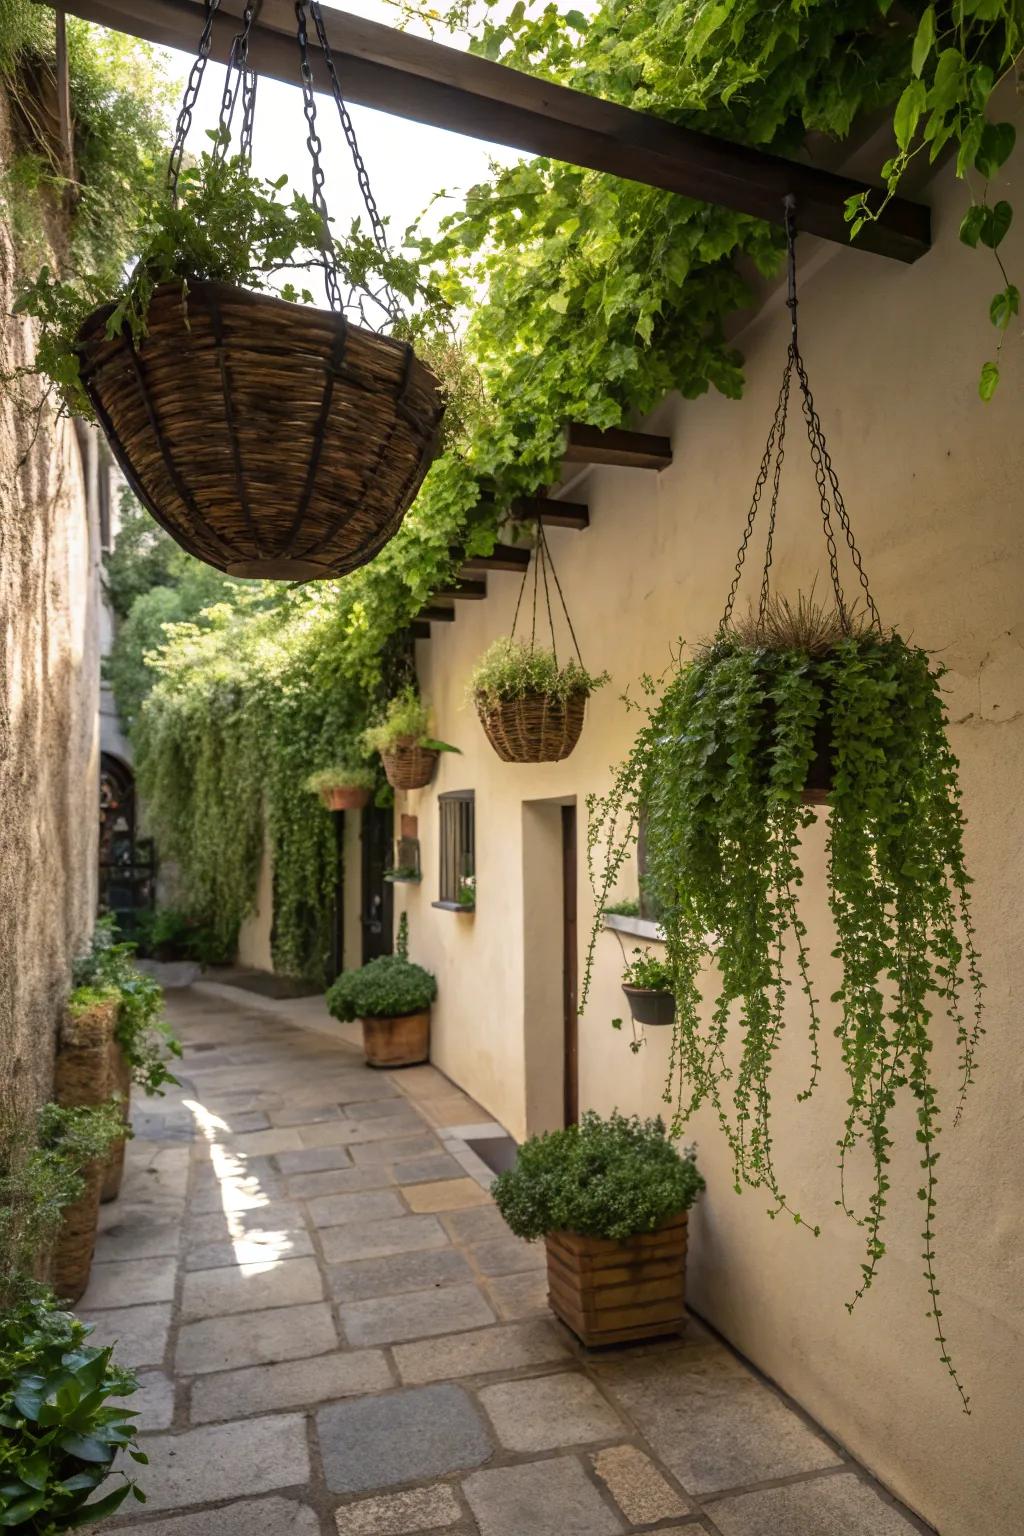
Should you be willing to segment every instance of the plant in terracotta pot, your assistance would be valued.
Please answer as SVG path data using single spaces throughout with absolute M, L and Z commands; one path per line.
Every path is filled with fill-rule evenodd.
M 687 1212 L 705 1185 L 691 1151 L 681 1155 L 668 1138 L 662 1120 L 586 1112 L 579 1124 L 531 1138 L 522 1145 L 514 1168 L 500 1175 L 491 1188 L 496 1204 L 513 1234 L 530 1241 L 543 1238 L 546 1244 L 550 1303 L 555 1314 L 588 1346 L 648 1338 L 681 1331 L 685 1324 L 684 1297 Z
M 638 947 L 632 951 L 634 959 L 628 963 L 622 977 L 622 989 L 627 999 L 634 1022 L 646 1025 L 671 1025 L 675 1018 L 675 1000 L 672 990 L 671 974 L 665 963 L 648 949 L 643 950 Z
M 608 674 L 590 675 L 577 658 L 560 662 L 554 649 L 540 647 L 508 635 L 495 641 L 479 660 L 470 677 L 469 692 L 489 741 L 502 761 L 532 763 L 563 760 L 573 751 L 582 730 L 586 703 L 590 693 L 608 681 Z
M 326 808 L 331 811 L 359 810 L 366 806 L 376 785 L 377 776 L 374 770 L 364 765 L 349 763 L 342 763 L 316 771 L 305 780 L 306 789 L 320 796 Z
M 136 1445 L 135 1412 L 109 1401 L 129 1396 L 139 1388 L 136 1376 L 114 1364 L 112 1347 L 100 1349 L 87 1344 L 92 1329 L 68 1312 L 57 1310 L 52 1298 L 38 1290 L 0 1313 L 0 1524 L 25 1536 L 51 1536 L 113 1516 L 130 1492 L 142 1503 L 146 1498 L 127 1471 L 124 1455 L 143 1465 L 149 1459 Z M 110 1478 L 116 1479 L 112 1490 L 106 1491 Z
M 426 786 L 432 778 L 441 752 L 458 752 L 459 748 L 432 737 L 429 705 L 419 696 L 414 686 L 410 684 L 388 702 L 381 721 L 363 732 L 362 743 L 368 752 L 379 752 L 388 782 L 396 789 L 418 789 Z
M 400 920 L 394 955 L 377 957 L 360 968 L 342 972 L 326 993 L 327 1006 L 332 1015 L 343 1022 L 361 1019 L 365 1053 L 368 1064 L 374 1067 L 393 1067 L 417 1064 L 429 1060 L 430 1024 L 430 1006 L 437 994 L 436 977 L 408 959 L 408 919 L 404 912 Z

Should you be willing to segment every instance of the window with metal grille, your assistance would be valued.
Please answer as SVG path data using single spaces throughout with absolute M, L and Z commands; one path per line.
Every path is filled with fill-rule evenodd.
M 472 910 L 475 906 L 475 796 L 472 790 L 447 792 L 439 796 L 440 830 L 439 883 L 439 901 L 434 905 L 461 910 Z

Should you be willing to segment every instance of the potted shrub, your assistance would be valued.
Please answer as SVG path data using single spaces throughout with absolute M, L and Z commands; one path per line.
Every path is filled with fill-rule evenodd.
M 98 1349 L 86 1343 L 92 1329 L 67 1312 L 57 1310 L 51 1298 L 37 1292 L 0 1313 L 0 1524 L 28 1536 L 49 1536 L 111 1517 L 131 1491 L 142 1503 L 146 1498 L 124 1467 L 123 1454 L 144 1465 L 148 1458 L 136 1445 L 135 1413 L 109 1400 L 128 1396 L 139 1387 L 135 1375 L 114 1365 L 112 1348 Z M 109 1493 L 102 1489 L 111 1476 L 121 1479 Z M 116 1457 L 123 1461 L 114 1472 Z
M 413 686 L 408 685 L 388 702 L 381 723 L 366 729 L 361 740 L 367 751 L 380 753 L 388 783 L 395 789 L 418 789 L 426 786 L 433 776 L 441 751 L 458 752 L 458 748 L 438 740 L 430 735 L 430 711 Z
M 638 946 L 632 952 L 635 957 L 627 966 L 622 979 L 622 989 L 627 999 L 634 1022 L 646 1025 L 660 1026 L 673 1024 L 675 1017 L 675 998 L 672 991 L 671 975 L 666 964 L 648 950 L 641 950 Z
M 468 688 L 487 738 L 503 762 L 535 763 L 562 760 L 572 753 L 582 731 L 587 697 L 609 679 L 607 673 L 592 677 L 577 659 L 560 664 L 553 649 L 540 648 L 509 636 L 496 640 L 475 666 Z
M 361 1019 L 366 1060 L 372 1067 L 393 1067 L 416 1064 L 429 1060 L 430 1024 L 430 1006 L 436 995 L 437 987 L 434 975 L 408 960 L 408 920 L 404 912 L 400 920 L 395 955 L 377 957 L 359 969 L 342 972 L 326 994 L 327 1006 L 333 1016 L 344 1022 Z
M 319 770 L 308 777 L 305 786 L 309 791 L 320 796 L 326 808 L 331 811 L 360 810 L 368 804 L 376 784 L 376 773 L 369 767 L 353 764 L 340 764 L 336 766 Z
M 178 1083 L 167 1066 L 168 1058 L 181 1057 L 181 1046 L 162 1017 L 163 991 L 159 984 L 134 964 L 135 945 L 117 942 L 115 920 L 106 917 L 97 923 L 89 951 L 74 962 L 73 979 L 77 986 L 70 1003 L 97 992 L 115 1000 L 107 1084 L 103 1099 L 113 1092 L 119 1097 L 124 1123 L 128 1125 L 132 1085 L 136 1084 L 149 1096 L 161 1096 L 165 1085 Z M 111 1149 L 101 1188 L 101 1200 L 107 1202 L 117 1197 L 123 1175 L 126 1137 L 122 1137 Z
M 500 1175 L 491 1188 L 496 1204 L 513 1234 L 530 1241 L 545 1238 L 551 1310 L 587 1345 L 594 1346 L 643 1339 L 681 1331 L 685 1323 L 684 1297 L 687 1213 L 704 1184 L 691 1151 L 681 1156 L 667 1137 L 663 1122 L 613 1114 L 606 1119 L 589 1110 L 579 1124 L 531 1138 L 521 1146 L 514 1168 Z

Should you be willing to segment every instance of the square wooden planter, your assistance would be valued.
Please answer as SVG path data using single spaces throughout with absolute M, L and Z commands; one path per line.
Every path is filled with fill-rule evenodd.
M 685 1327 L 684 1297 L 688 1215 L 685 1211 L 668 1218 L 657 1230 L 619 1241 L 559 1231 L 546 1236 L 549 1299 L 553 1312 L 589 1347 L 653 1338 L 679 1332 Z

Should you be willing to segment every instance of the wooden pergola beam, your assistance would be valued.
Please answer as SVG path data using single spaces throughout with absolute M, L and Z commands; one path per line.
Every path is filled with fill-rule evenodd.
M 706 135 L 654 116 L 542 80 L 500 64 L 346 13 L 327 9 L 324 20 L 347 100 L 401 117 L 621 177 L 781 224 L 785 196 L 796 198 L 798 226 L 804 232 L 849 246 L 849 228 L 844 216 L 845 200 L 866 189 L 863 182 Z M 64 0 L 67 12 L 158 44 L 195 52 L 205 12 L 199 0 Z M 865 225 L 854 248 L 912 263 L 930 247 L 930 211 L 922 205 L 894 196 L 876 221 Z M 294 10 L 289 0 L 265 0 L 250 40 L 249 62 L 257 72 L 294 83 L 299 79 Z M 222 0 L 213 28 L 211 57 L 226 62 L 245 0 Z M 317 89 L 330 89 L 321 51 L 310 41 L 310 58 Z
M 660 471 L 672 463 L 671 441 L 668 437 L 618 428 L 601 429 L 581 424 L 571 424 L 568 429 L 564 461 L 570 463 L 585 463 L 647 469 Z
M 540 521 L 545 526 L 562 527 L 583 530 L 589 526 L 589 510 L 586 504 L 539 497 L 521 498 L 513 502 L 510 511 L 513 518 L 524 521 Z
M 454 606 L 449 607 L 433 604 L 423 607 L 418 617 L 422 620 L 430 622 L 454 622 L 455 616 Z
M 461 561 L 461 571 L 469 573 L 484 571 L 508 571 L 521 573 L 529 565 L 531 550 L 525 546 L 499 544 L 495 545 L 491 554 L 467 556 L 454 546 L 449 550 L 452 558 Z
M 465 600 L 479 601 L 485 599 L 487 595 L 487 584 L 485 579 L 471 579 L 462 579 L 438 591 L 434 596 L 433 601 L 447 604 L 448 601 Z

